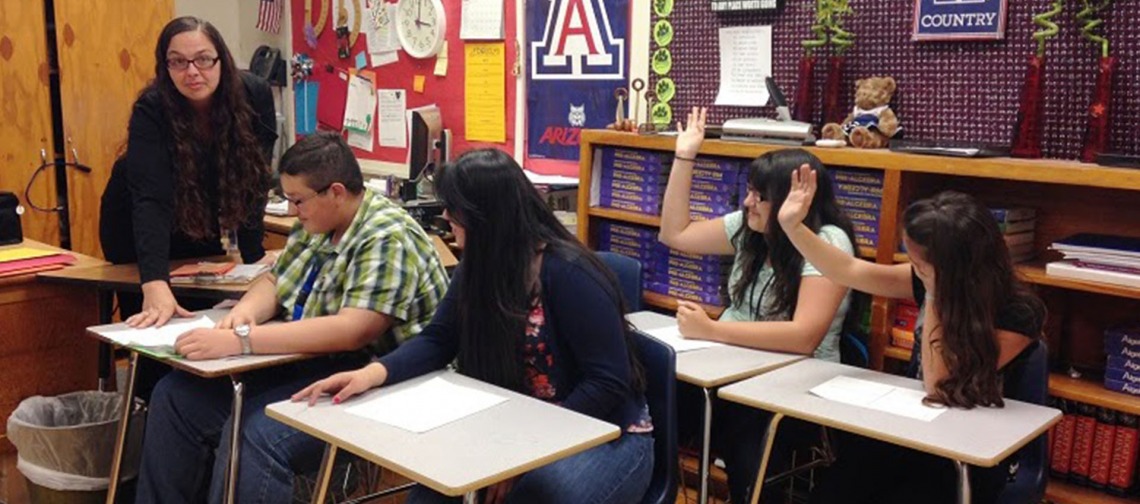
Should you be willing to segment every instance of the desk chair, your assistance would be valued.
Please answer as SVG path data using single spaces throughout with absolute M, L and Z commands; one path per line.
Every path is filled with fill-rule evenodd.
M 654 466 L 650 484 L 640 504 L 671 504 L 675 503 L 678 484 L 678 435 L 676 393 L 675 353 L 671 347 L 636 330 L 634 338 L 640 358 L 645 370 L 646 384 L 645 394 L 654 426 Z
M 1047 434 L 1043 434 L 1018 451 L 1018 467 L 1013 481 L 1007 483 L 999 497 L 998 504 L 1016 504 L 1041 502 L 1044 496 L 1047 479 L 1046 475 L 1048 460 Z M 1026 357 L 1019 375 L 1008 377 L 1017 380 L 1010 398 L 1034 404 L 1045 405 L 1048 393 L 1048 352 L 1045 342 L 1039 340 Z
M 598 257 L 606 264 L 617 277 L 622 294 L 629 312 L 641 311 L 642 307 L 642 264 L 635 259 L 612 252 L 597 252 Z

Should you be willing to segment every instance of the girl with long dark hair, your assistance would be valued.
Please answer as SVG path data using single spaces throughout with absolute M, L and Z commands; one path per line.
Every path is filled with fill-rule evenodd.
M 117 160 L 101 202 L 100 236 L 105 258 L 115 263 L 139 263 L 142 298 L 120 294 L 121 315 L 130 326 L 162 325 L 174 315 L 184 316 L 189 313 L 174 296 L 168 284 L 171 259 L 224 255 L 221 238 L 224 230 L 234 232 L 244 262 L 262 259 L 264 226 L 262 222 L 270 178 L 270 158 L 276 135 L 274 101 L 267 82 L 247 72 L 239 72 L 222 36 L 211 23 L 190 16 L 173 19 L 163 28 L 155 48 L 155 77 L 140 94 L 133 107 L 124 154 Z
M 695 157 L 704 138 L 706 109 L 693 107 L 684 126 L 679 124 L 675 155 L 663 205 L 660 239 L 668 247 L 692 254 L 732 256 L 734 260 L 728 284 L 730 303 L 718 320 L 712 320 L 698 304 L 678 300 L 677 321 L 683 336 L 766 350 L 812 355 L 821 359 L 840 361 L 839 340 L 849 303 L 847 288 L 826 278 L 797 251 L 776 221 L 776 216 L 788 195 L 791 173 L 805 163 L 824 174 L 818 196 L 808 208 L 805 225 L 822 240 L 833 245 L 845 255 L 853 258 L 855 241 L 852 225 L 835 201 L 827 170 L 815 156 L 799 148 L 772 151 L 755 159 L 749 168 L 748 191 L 742 209 L 712 220 L 694 222 L 690 217 L 690 195 Z M 732 502 L 746 502 L 759 465 L 762 412 L 731 403 L 717 402 L 712 445 L 725 462 Z M 700 411 L 701 396 L 692 386 L 682 386 L 678 391 L 685 410 Z M 682 415 L 682 436 L 698 431 L 686 415 Z
M 395 383 L 442 368 L 455 359 L 460 373 L 550 402 L 622 426 L 623 434 L 619 439 L 488 488 L 486 502 L 603 503 L 625 504 L 638 501 L 648 486 L 653 464 L 652 427 L 643 393 L 644 377 L 631 340 L 631 327 L 624 321 L 621 296 L 615 277 L 597 257 L 578 242 L 556 218 L 514 160 L 499 150 L 485 149 L 468 152 L 438 174 L 435 189 L 464 254 L 451 285 L 429 326 L 418 336 L 368 366 L 319 381 L 296 394 L 293 399 L 314 401 L 322 394 L 331 393 L 336 403 L 372 387 Z M 411 503 L 450 501 L 420 486 L 408 496 Z
M 912 203 L 903 214 L 903 241 L 911 264 L 882 265 L 853 259 L 820 240 L 802 222 L 818 188 L 818 174 L 806 165 L 791 176 L 792 189 L 778 216 L 782 228 L 798 249 L 829 278 L 843 285 L 878 296 L 914 300 L 921 305 L 914 354 L 914 371 L 923 381 L 929 402 L 959 408 L 1002 407 L 1006 384 L 1016 383 L 1023 357 L 1033 350 L 1041 334 L 1046 314 L 1043 302 L 1016 277 L 1008 249 L 995 219 L 984 205 L 968 195 L 949 191 Z M 950 460 L 849 435 L 835 466 L 830 469 L 812 500 L 819 502 L 950 502 L 955 494 L 955 472 Z M 1005 484 L 1012 459 L 993 468 L 970 471 L 971 485 L 976 502 L 994 502 Z M 881 464 L 887 460 L 906 468 L 907 478 L 891 478 L 900 473 Z

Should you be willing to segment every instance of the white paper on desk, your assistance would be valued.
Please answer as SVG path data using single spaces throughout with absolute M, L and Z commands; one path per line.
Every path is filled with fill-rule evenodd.
M 346 409 L 345 412 L 418 433 L 423 433 L 479 412 L 507 400 L 507 398 L 480 390 L 454 384 L 440 377 L 436 377 L 410 388 L 387 394 L 382 394 L 374 399 Z
M 764 105 L 770 100 L 764 77 L 772 75 L 772 26 L 740 26 L 719 28 L 720 68 L 720 87 L 714 104 L 759 107 Z
M 946 409 L 927 406 L 921 402 L 926 395 L 921 391 L 843 376 L 837 376 L 811 389 L 811 393 L 828 400 L 873 409 L 928 422 L 943 413 Z
M 161 327 L 151 327 L 139 329 L 129 328 L 98 331 L 101 335 L 123 346 L 139 346 L 169 353 L 173 353 L 173 348 L 177 337 L 188 331 L 198 328 L 211 328 L 215 327 L 215 322 L 207 316 L 203 315 L 192 318 L 173 318 L 166 324 Z
M 579 186 L 579 179 L 576 177 L 571 177 L 559 175 L 546 175 L 523 169 L 528 180 L 535 185 L 546 185 L 575 186 Z
M 688 351 L 720 346 L 725 346 L 721 343 L 705 340 L 687 339 L 682 336 L 677 325 L 643 331 L 647 334 L 664 343 L 672 347 L 676 353 L 680 353 Z
M 280 216 L 284 216 L 288 215 L 288 208 L 289 204 L 288 200 L 283 199 L 278 202 L 270 201 L 266 204 L 265 212 L 270 215 Z
M 460 39 L 465 40 L 504 40 L 504 0 L 463 0 L 461 7 L 461 18 Z
M 407 144 L 406 105 L 406 90 L 402 89 L 378 89 L 379 107 L 379 144 L 383 147 L 405 148 Z

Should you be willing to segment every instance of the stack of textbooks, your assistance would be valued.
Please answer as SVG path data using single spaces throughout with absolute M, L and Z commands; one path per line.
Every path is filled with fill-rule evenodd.
M 1104 385 L 1106 389 L 1133 395 L 1140 395 L 1140 327 L 1111 328 L 1105 331 L 1104 346 L 1107 359 L 1104 380 Z
M 599 159 L 603 169 L 594 171 L 599 174 L 596 194 L 591 203 L 598 206 L 648 215 L 660 215 L 661 208 L 672 162 L 672 154 L 659 152 L 617 148 L 600 149 Z M 747 177 L 742 168 L 740 160 L 729 158 L 705 157 L 701 156 L 694 165 L 690 197 L 691 218 L 698 220 L 707 220 L 721 216 L 738 208 L 738 198 L 744 198 L 737 188 L 742 184 L 746 184 Z
M 597 189 L 595 202 L 598 206 L 650 215 L 659 215 L 664 191 L 668 178 L 671 156 L 666 153 L 653 151 L 613 148 L 600 149 L 600 162 L 604 168 L 593 172 L 600 173 L 600 183 L 594 185 Z
M 1035 250 L 1034 245 L 1036 218 L 1036 210 L 1032 208 L 991 208 L 991 212 L 996 220 L 1006 242 L 1012 261 L 1018 263 L 1027 261 L 1035 257 Z
M 917 305 L 913 302 L 908 300 L 901 300 L 896 303 L 894 322 L 891 331 L 891 344 L 898 347 L 909 349 L 913 348 L 915 340 L 915 332 L 919 309 Z
M 657 241 L 657 229 L 647 227 L 615 222 L 601 222 L 598 227 L 597 250 L 617 253 L 637 260 L 643 264 L 643 279 L 646 290 L 677 298 L 713 305 L 727 304 L 726 284 L 731 265 L 731 257 L 693 255 L 672 250 Z
M 840 207 L 851 220 L 854 227 L 857 247 L 865 247 L 876 248 L 878 244 L 879 222 L 884 179 L 883 171 L 844 169 L 833 169 L 832 173 L 837 202 Z
M 1138 452 L 1140 448 L 1140 435 L 1136 416 L 1093 405 L 1062 399 L 1052 398 L 1049 405 L 1063 411 L 1063 418 L 1051 431 L 1050 472 L 1054 478 L 1065 480 L 1075 484 L 1101 490 L 1107 493 L 1120 496 L 1133 494 L 1137 489 L 1135 473 Z
M 1136 238 L 1085 233 L 1072 236 L 1053 243 L 1050 248 L 1062 253 L 1064 260 L 1051 262 L 1046 265 L 1046 273 L 1052 276 L 1140 288 L 1140 238 Z

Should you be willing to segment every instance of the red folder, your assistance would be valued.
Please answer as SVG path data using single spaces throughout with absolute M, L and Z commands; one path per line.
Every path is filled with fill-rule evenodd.
M 49 269 L 54 269 L 75 263 L 76 261 L 75 257 L 69 254 L 57 254 L 55 255 L 25 259 L 0 263 L 0 276 L 11 276 Z
M 333 131 L 341 131 L 343 127 L 344 115 L 347 97 L 349 73 L 345 70 L 334 68 L 330 71 L 327 67 L 323 69 L 316 69 L 313 74 L 313 80 L 319 83 L 319 96 L 317 102 L 317 120 L 320 126 Z

